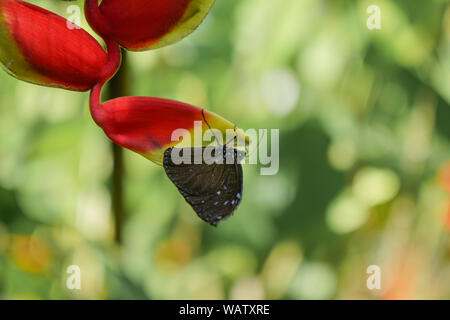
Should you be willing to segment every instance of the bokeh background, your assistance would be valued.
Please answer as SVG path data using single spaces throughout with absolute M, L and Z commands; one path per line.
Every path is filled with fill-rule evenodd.
M 450 1 L 441 0 L 345 0 L 218 0 L 209 16 L 194 34 L 177 44 L 160 50 L 127 54 L 130 94 L 171 98 L 211 109 L 244 128 L 280 128 L 280 172 L 275 176 L 260 176 L 258 166 L 245 166 L 244 200 L 235 215 L 215 229 L 199 220 L 158 166 L 131 152 L 125 151 L 125 218 L 122 245 L 114 242 L 114 221 L 111 206 L 112 145 L 88 113 L 88 94 L 45 88 L 17 81 L 4 72 L 0 72 L 0 298 L 9 299 L 450 299 Z M 366 287 L 367 267 L 375 264 L 382 269 L 381 290 L 370 290 Z M 67 267 L 74 264 L 81 267 L 81 290 L 66 289 Z M 366 25 L 368 5 L 381 7 L 382 30 L 369 30 Z M 31 1 L 68 18 L 67 6 L 83 2 Z M 91 30 L 83 19 L 81 27 Z

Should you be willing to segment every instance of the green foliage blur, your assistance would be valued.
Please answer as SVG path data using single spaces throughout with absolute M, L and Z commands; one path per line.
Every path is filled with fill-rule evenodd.
M 154 96 L 175 99 L 209 109 L 236 123 L 240 128 L 280 128 L 280 172 L 274 176 L 260 176 L 258 166 L 244 166 L 244 200 L 234 216 L 215 229 L 199 219 L 158 166 L 131 152 L 125 151 L 126 220 L 123 226 L 123 245 L 114 244 L 114 222 L 110 198 L 112 166 L 111 143 L 88 115 L 88 93 L 76 93 L 30 85 L 0 72 L 0 299 L 443 299 L 450 299 L 450 175 L 445 175 L 450 159 L 450 2 L 446 0 L 328 0 L 217 0 L 212 12 L 198 30 L 178 44 L 155 51 L 128 54 L 131 95 Z M 69 18 L 68 5 L 82 5 L 82 1 L 68 2 L 36 0 L 37 4 Z M 69 265 L 79 265 L 81 272 L 81 290 L 70 290 L 66 286 Z M 369 290 L 366 284 L 370 264 L 381 267 L 381 290 Z M 367 29 L 368 6 L 377 5 L 381 10 L 381 30 Z M 91 31 L 84 19 L 81 27 Z

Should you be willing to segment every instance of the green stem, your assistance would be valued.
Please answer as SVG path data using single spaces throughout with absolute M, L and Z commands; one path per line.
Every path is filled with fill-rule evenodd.
M 115 240 L 118 245 L 122 244 L 122 232 L 124 220 L 126 215 L 125 206 L 125 191 L 124 176 L 125 172 L 123 154 L 123 148 L 111 142 L 111 144 L 113 159 L 113 167 L 111 191 L 112 199 L 112 206 L 115 222 Z M 122 65 L 116 75 L 112 78 L 108 84 L 108 92 L 107 96 L 108 100 L 120 97 L 127 96 L 129 89 L 128 85 L 129 81 L 128 82 L 129 73 L 126 56 L 126 52 L 122 49 Z
M 109 32 L 109 26 L 101 14 L 98 5 L 98 0 L 85 0 L 85 11 L 86 17 L 92 27 L 104 40 L 107 48 L 108 58 L 103 71 L 100 77 L 101 81 L 95 85 L 91 92 L 90 103 L 90 108 L 92 116 L 95 122 L 101 126 L 102 119 L 104 115 L 101 96 L 103 86 L 110 80 L 108 84 L 108 100 L 127 95 L 129 90 L 128 85 L 128 69 L 126 61 L 125 51 L 122 51 L 122 67 L 116 72 L 121 63 L 121 58 L 119 46 L 115 41 L 108 36 Z M 120 245 L 122 242 L 122 231 L 125 214 L 124 168 L 123 149 L 112 143 L 113 167 L 111 186 L 112 207 L 115 223 L 115 242 Z

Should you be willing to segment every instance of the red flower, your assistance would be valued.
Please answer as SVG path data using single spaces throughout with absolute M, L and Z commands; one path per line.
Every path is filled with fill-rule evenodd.
M 234 124 L 213 113 L 204 111 L 205 118 L 208 124 L 204 121 L 201 108 L 180 102 L 165 99 L 146 97 L 123 97 L 101 103 L 101 92 L 104 84 L 115 72 L 120 63 L 120 53 L 119 46 L 111 35 L 111 24 L 102 14 L 96 0 L 86 0 L 86 17 L 93 27 L 106 41 L 108 53 L 108 59 L 102 72 L 102 80 L 92 90 L 90 103 L 91 113 L 95 121 L 112 141 L 121 146 L 136 152 L 161 165 L 164 151 L 178 143 L 178 141 L 172 141 L 172 133 L 177 129 L 184 129 L 193 133 L 195 121 L 201 121 L 203 128 L 207 129 L 209 125 L 225 134 L 227 129 L 232 130 L 236 128 Z M 129 6 L 131 11 L 142 14 L 149 11 L 147 7 L 153 8 L 156 12 L 163 7 L 167 9 L 171 6 L 164 6 L 159 0 L 154 2 L 160 6 L 144 6 L 142 1 L 138 0 L 132 3 L 116 2 L 112 0 L 105 0 L 102 4 L 111 2 L 117 10 L 122 9 L 127 12 L 125 8 Z M 241 129 L 236 132 L 243 139 L 247 139 Z M 139 6 L 147 8 L 141 11 L 137 10 Z M 120 4 L 127 4 L 122 8 Z M 133 20 L 126 22 L 131 24 Z M 152 17 L 153 12 L 148 18 Z M 144 32 L 146 28 L 142 27 Z
M 199 25 L 211 8 L 215 0 L 103 0 L 99 8 L 98 0 L 85 0 L 85 13 L 88 21 L 104 40 L 107 48 L 107 54 L 92 36 L 83 30 L 75 28 L 65 19 L 41 8 L 19 0 L 0 0 L 0 62 L 8 72 L 20 79 L 38 84 L 80 91 L 91 89 L 90 110 L 94 120 L 112 141 L 119 145 L 139 153 L 160 165 L 163 161 L 164 151 L 189 137 L 189 146 L 198 147 L 208 143 L 192 140 L 192 133 L 199 122 L 203 130 L 211 127 L 217 129 L 225 135 L 227 130 L 231 130 L 243 140 L 249 141 L 243 132 L 230 122 L 215 114 L 181 102 L 157 98 L 143 97 L 123 97 L 101 103 L 101 94 L 103 86 L 115 74 L 121 63 L 120 45 L 132 50 L 140 50 L 160 47 L 177 41 L 190 33 Z M 219 211 L 206 213 L 206 208 L 201 208 L 182 193 L 200 217 L 213 225 L 231 215 L 239 203 L 242 192 L 242 168 L 234 165 L 228 173 L 231 178 L 229 198 L 233 197 L 233 201 L 226 200 L 224 204 L 233 203 Z M 184 130 L 180 137 L 171 137 L 178 128 Z M 209 197 L 211 193 L 205 193 L 205 198 Z M 204 179 L 207 185 L 209 179 Z
M 86 0 L 86 17 L 93 27 L 104 38 L 107 48 L 107 53 L 92 36 L 82 29 L 72 28 L 66 19 L 34 5 L 18 0 L 0 0 L 0 61 L 8 72 L 20 79 L 42 85 L 51 86 L 80 91 L 93 89 L 91 96 L 91 112 L 95 121 L 115 143 L 139 153 L 160 164 L 164 150 L 176 144 L 171 138 L 173 131 L 182 128 L 191 132 L 194 130 L 194 121 L 201 121 L 205 130 L 208 126 L 203 120 L 202 109 L 184 103 L 157 98 L 141 97 L 124 97 L 101 103 L 100 99 L 103 86 L 114 74 L 120 65 L 121 58 L 119 44 L 134 50 L 159 47 L 176 41 L 193 31 L 204 18 L 213 4 L 215 0 L 136 0 L 132 1 L 112 0 L 104 0 L 98 6 L 98 0 Z M 204 111 L 209 125 L 223 132 L 236 126 L 215 114 Z M 244 136 L 243 132 L 238 130 L 238 135 Z

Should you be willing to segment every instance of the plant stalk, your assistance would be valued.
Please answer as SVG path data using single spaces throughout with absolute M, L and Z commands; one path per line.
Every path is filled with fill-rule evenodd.
M 112 209 L 113 210 L 115 225 L 115 242 L 121 246 L 123 238 L 122 235 L 123 226 L 126 214 L 125 203 L 125 188 L 124 179 L 125 171 L 123 155 L 123 148 L 111 142 L 111 147 L 113 158 L 113 169 L 111 183 Z M 109 82 L 107 96 L 108 100 L 129 95 L 129 70 L 126 57 L 126 52 L 122 48 L 122 65 L 117 73 Z

